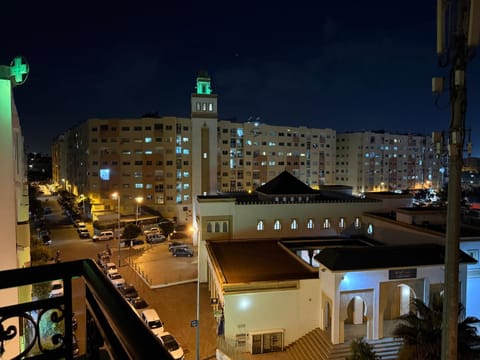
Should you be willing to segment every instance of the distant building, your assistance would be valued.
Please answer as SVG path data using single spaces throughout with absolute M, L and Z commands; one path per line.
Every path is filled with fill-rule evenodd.
M 310 187 L 317 189 L 324 185 L 344 185 L 352 187 L 354 195 L 374 191 L 387 191 L 437 187 L 443 184 L 442 164 L 436 159 L 429 137 L 375 132 L 360 132 L 338 135 L 334 129 L 268 125 L 257 120 L 241 122 L 218 119 L 218 97 L 212 92 L 210 76 L 203 70 L 196 78 L 196 91 L 191 96 L 191 118 L 181 118 L 173 116 L 160 117 L 156 114 L 148 114 L 141 118 L 123 119 L 89 119 L 60 135 L 52 146 L 52 172 L 54 182 L 77 195 L 83 194 L 91 199 L 94 211 L 113 211 L 117 203 L 110 198 L 113 191 L 121 195 L 121 213 L 131 214 L 135 212 L 135 197 L 143 197 L 143 207 L 148 207 L 181 224 L 192 223 L 192 205 L 194 196 L 229 191 L 253 191 L 286 170 Z
M 337 134 L 336 152 L 335 183 L 352 186 L 353 192 L 357 194 L 374 191 L 388 191 L 430 188 L 441 188 L 444 183 L 444 176 L 446 164 L 442 164 L 436 153 L 430 137 L 426 136 L 410 134 L 396 134 L 385 132 L 366 131 Z

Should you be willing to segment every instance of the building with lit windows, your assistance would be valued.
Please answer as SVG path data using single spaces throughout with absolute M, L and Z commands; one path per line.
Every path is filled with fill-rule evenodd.
M 255 354 L 287 350 L 291 353 L 306 347 L 312 356 L 321 359 L 320 352 L 331 351 L 357 337 L 363 337 L 369 341 L 381 340 L 398 347 L 391 338 L 398 316 L 412 311 L 411 300 L 417 298 L 427 303 L 432 296 L 442 292 L 444 279 L 444 234 L 430 232 L 408 224 L 406 210 L 391 210 L 411 208 L 412 200 L 400 195 L 376 193 L 374 198 L 353 196 L 345 187 L 325 186 L 320 190 L 313 190 L 288 172 L 284 172 L 251 193 L 227 193 L 198 197 L 195 206 L 195 224 L 199 255 L 199 277 L 202 282 L 208 282 L 212 301 L 225 346 L 220 342 L 220 350 L 228 352 L 231 347 Z M 478 283 L 471 279 L 478 268 L 474 256 L 478 256 L 478 241 L 463 245 L 460 260 L 461 302 L 468 305 L 469 294 L 466 287 Z M 442 216 L 429 214 L 431 221 L 441 221 Z M 420 210 L 416 212 L 420 220 L 427 215 Z M 321 350 L 311 344 L 325 344 Z M 394 213 L 398 220 L 391 220 Z
M 430 137 L 420 135 L 404 134 L 396 134 L 384 132 L 366 132 L 338 133 L 336 147 L 335 183 L 352 186 L 354 194 L 359 194 L 372 191 L 389 191 L 428 188 L 442 188 L 446 164 L 442 164 L 440 158 L 436 155 L 435 148 Z
M 403 190 L 422 187 L 437 187 L 442 185 L 442 164 L 436 159 L 430 139 L 424 136 L 368 132 L 338 134 L 332 129 L 268 125 L 257 121 L 239 122 L 218 119 L 218 97 L 212 92 L 210 76 L 202 70 L 196 80 L 196 91 L 191 96 L 191 118 L 147 116 L 130 119 L 89 119 L 60 135 L 52 146 L 53 180 L 65 189 L 79 195 L 89 196 L 93 211 L 115 211 L 116 201 L 111 199 L 111 193 L 119 192 L 122 215 L 135 213 L 135 197 L 143 197 L 142 207 L 148 207 L 181 224 L 192 222 L 192 200 L 195 195 L 214 194 L 218 191 L 253 191 L 286 170 L 310 187 L 317 189 L 324 185 L 341 185 L 352 186 L 354 195 L 371 191 Z
M 331 129 L 314 129 L 303 127 L 292 127 L 268 125 L 256 122 L 237 123 L 223 120 L 218 122 L 218 179 L 219 191 L 246 191 L 255 189 L 264 184 L 286 170 L 311 187 L 317 188 L 321 185 L 335 183 L 335 155 L 336 133 Z

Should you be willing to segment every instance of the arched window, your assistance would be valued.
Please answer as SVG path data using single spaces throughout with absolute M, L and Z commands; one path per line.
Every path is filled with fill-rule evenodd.
M 276 219 L 278 220 L 275 220 L 273 229 L 279 231 L 277 230 L 281 230 L 281 225 L 280 220 Z
M 374 230 L 373 225 L 374 224 L 369 224 L 368 223 L 367 232 L 369 235 L 373 235 Z
M 215 232 L 220 232 L 220 224 L 217 222 L 215 222 Z
M 258 220 L 257 225 L 257 231 L 263 231 L 264 229 L 264 224 L 263 220 Z
M 312 218 L 310 218 L 309 220 L 308 218 L 307 225 L 307 229 L 313 229 L 314 227 L 314 222 Z
M 339 221 L 339 227 L 340 229 L 344 229 L 346 225 L 345 218 L 341 217 Z
M 331 225 L 330 220 L 327 218 L 325 218 L 323 224 L 323 228 L 326 229 L 330 229 Z
M 298 228 L 298 223 L 296 219 L 292 219 L 291 222 L 291 226 L 290 224 L 291 230 L 297 230 Z
M 359 217 L 356 217 L 354 221 L 354 228 L 356 229 L 360 229 L 361 227 L 361 222 Z
M 207 227 L 207 232 L 212 232 L 212 226 L 211 222 L 208 222 Z
M 227 222 L 223 222 L 223 227 L 222 232 L 228 232 L 228 224 Z

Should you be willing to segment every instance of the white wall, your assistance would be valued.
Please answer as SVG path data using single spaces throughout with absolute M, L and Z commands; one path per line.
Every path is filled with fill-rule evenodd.
M 319 286 L 318 279 L 301 280 L 299 290 L 272 291 L 243 294 L 225 294 L 225 305 L 224 309 L 225 319 L 225 338 L 235 339 L 236 334 L 255 332 L 274 329 L 285 329 L 284 346 L 288 345 L 309 331 L 319 326 L 319 313 L 320 309 L 319 300 Z M 252 341 L 249 337 L 247 342 Z

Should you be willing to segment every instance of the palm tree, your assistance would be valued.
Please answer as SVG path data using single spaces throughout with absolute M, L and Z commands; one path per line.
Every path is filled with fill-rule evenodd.
M 376 355 L 373 349 L 374 349 L 373 345 L 369 344 L 364 338 L 358 338 L 354 340 L 350 343 L 350 348 L 352 355 L 347 357 L 346 360 L 379 360 L 380 356 Z
M 412 304 L 416 311 L 403 315 L 397 318 L 402 321 L 398 324 L 393 333 L 395 337 L 402 338 L 404 343 L 399 355 L 399 359 L 406 359 L 429 360 L 440 359 L 441 355 L 442 321 L 443 301 L 443 297 L 439 295 L 435 295 L 432 299 L 429 307 L 419 299 L 413 299 Z M 471 346 L 480 344 L 480 336 L 477 334 L 476 329 L 472 324 L 479 322 L 480 320 L 474 317 L 468 317 L 458 323 L 458 353 L 459 359 L 471 360 L 480 358 L 480 349 L 476 349 Z M 460 303 L 459 310 L 459 318 L 464 309 Z

